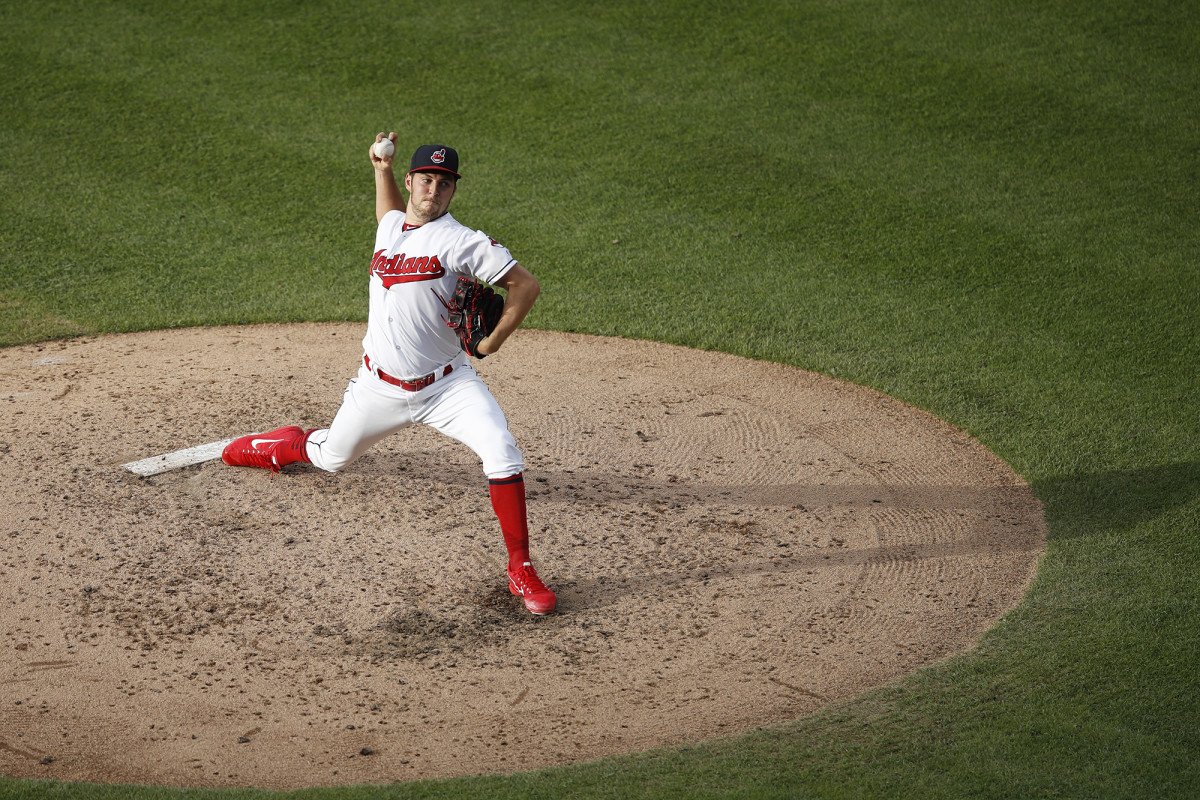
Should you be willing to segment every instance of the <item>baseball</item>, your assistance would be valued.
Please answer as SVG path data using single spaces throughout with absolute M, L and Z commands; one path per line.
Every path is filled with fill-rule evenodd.
M 374 147 L 374 151 L 377 157 L 382 158 L 388 157 L 393 155 L 395 151 L 395 144 L 390 138 L 386 138 L 375 143 Z

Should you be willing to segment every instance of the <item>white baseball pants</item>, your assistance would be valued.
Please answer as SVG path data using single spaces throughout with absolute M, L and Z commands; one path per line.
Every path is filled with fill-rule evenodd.
M 341 406 L 329 428 L 312 432 L 305 451 L 314 466 L 335 473 L 351 464 L 382 438 L 414 424 L 425 424 L 466 445 L 480 457 L 484 472 L 489 479 L 505 478 L 525 471 L 523 456 L 508 428 L 506 417 L 486 385 L 473 368 L 464 353 L 452 363 L 452 372 L 419 391 L 411 392 L 383 381 L 364 365 L 360 367 L 358 376 L 350 381 Z

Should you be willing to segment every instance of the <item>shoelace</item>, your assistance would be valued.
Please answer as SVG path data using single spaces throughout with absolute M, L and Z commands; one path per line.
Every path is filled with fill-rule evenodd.
M 515 584 L 521 589 L 523 593 L 530 593 L 547 591 L 547 588 L 537 575 L 535 571 L 529 566 L 524 566 L 517 572 L 510 575 Z

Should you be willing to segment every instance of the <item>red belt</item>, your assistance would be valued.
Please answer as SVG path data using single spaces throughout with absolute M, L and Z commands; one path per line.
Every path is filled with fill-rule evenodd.
M 440 377 L 444 377 L 452 372 L 452 365 L 447 365 L 442 371 L 431 373 L 421 378 L 410 381 L 402 380 L 389 375 L 381 370 L 375 368 L 374 373 L 382 380 L 390 384 L 398 386 L 406 391 L 415 392 L 427 387 Z M 368 369 L 372 369 L 369 357 L 364 354 L 364 363 Z

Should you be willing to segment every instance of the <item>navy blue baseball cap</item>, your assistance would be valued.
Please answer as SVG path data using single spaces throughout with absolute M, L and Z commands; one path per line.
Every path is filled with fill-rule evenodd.
M 416 150 L 411 160 L 409 173 L 437 171 L 448 173 L 459 179 L 462 176 L 458 173 L 459 159 L 457 152 L 452 148 L 442 145 L 423 145 Z

